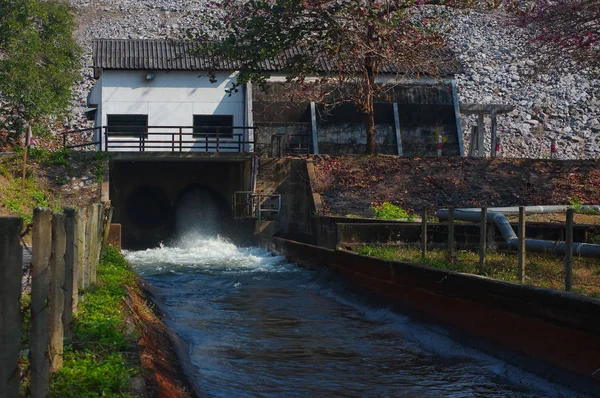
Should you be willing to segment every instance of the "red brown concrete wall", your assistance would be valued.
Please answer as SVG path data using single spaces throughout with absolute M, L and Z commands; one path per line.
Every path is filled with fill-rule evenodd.
M 579 388 L 585 385 L 589 389 L 600 388 L 600 325 L 600 301 L 562 292 L 505 282 L 428 267 L 417 264 L 390 261 L 364 256 L 341 250 L 332 250 L 277 238 L 261 238 L 261 244 L 280 254 L 288 256 L 300 264 L 312 267 L 328 267 L 356 285 L 365 288 L 386 300 L 416 311 L 424 316 L 461 331 L 472 337 L 490 342 L 492 346 L 508 350 L 509 355 L 502 355 L 503 359 L 511 360 L 542 376 L 575 384 Z

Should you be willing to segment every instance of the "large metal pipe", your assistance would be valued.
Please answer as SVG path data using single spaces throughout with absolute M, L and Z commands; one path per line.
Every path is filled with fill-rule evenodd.
M 517 236 L 505 215 L 499 212 L 488 209 L 488 223 L 495 223 L 499 231 L 510 249 L 518 249 L 519 244 Z M 542 240 L 526 239 L 526 247 L 527 251 L 536 252 L 546 252 L 558 254 L 565 254 L 566 250 L 566 246 L 565 242 L 558 242 Z M 600 257 L 600 244 L 573 243 L 573 253 L 580 256 L 587 257 Z M 481 209 L 473 208 L 467 208 L 465 209 L 454 209 L 454 218 L 457 220 L 479 222 Z M 443 220 L 448 219 L 449 210 L 445 209 L 441 209 L 436 212 L 436 216 Z M 543 206 L 530 206 L 533 208 Z M 551 206 L 544 206 L 545 209 Z M 526 212 L 529 212 L 526 207 Z

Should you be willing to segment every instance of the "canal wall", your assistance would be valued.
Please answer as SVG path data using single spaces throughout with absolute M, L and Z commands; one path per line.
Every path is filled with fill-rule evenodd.
M 305 266 L 328 269 L 342 276 L 354 287 L 363 289 L 383 300 L 417 316 L 446 326 L 464 343 L 481 348 L 504 360 L 545 378 L 587 392 L 597 391 L 600 385 L 600 301 L 573 294 L 500 281 L 478 276 L 463 274 L 413 263 L 392 261 L 363 256 L 343 250 L 334 250 L 279 238 L 259 236 L 259 243 L 273 252 Z

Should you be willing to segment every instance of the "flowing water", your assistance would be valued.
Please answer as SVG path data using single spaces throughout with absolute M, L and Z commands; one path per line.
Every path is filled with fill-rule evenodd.
M 516 369 L 494 358 L 463 346 L 448 338 L 442 328 L 422 324 L 384 308 L 374 307 L 345 291 L 342 284 L 326 274 L 299 267 L 258 248 L 240 248 L 221 239 L 194 238 L 182 241 L 177 247 L 166 247 L 125 253 L 137 272 L 155 287 L 171 319 L 170 325 L 189 345 L 194 374 L 190 375 L 207 396 L 221 397 L 288 396 L 324 397 L 331 396 L 447 397 L 572 397 L 576 394 Z

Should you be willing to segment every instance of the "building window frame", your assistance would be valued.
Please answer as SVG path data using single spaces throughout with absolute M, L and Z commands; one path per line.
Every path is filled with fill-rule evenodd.
M 141 137 L 142 135 L 147 138 L 148 132 L 148 114 L 108 114 L 107 119 L 106 128 L 108 133 L 115 136 L 126 137 Z M 129 117 L 129 121 L 125 120 Z
M 233 139 L 234 121 L 234 116 L 229 114 L 216 115 L 212 114 L 193 114 L 193 138 L 217 137 L 217 132 L 220 139 Z

